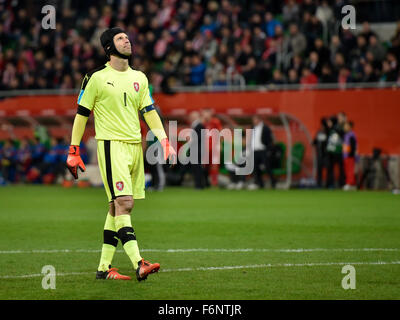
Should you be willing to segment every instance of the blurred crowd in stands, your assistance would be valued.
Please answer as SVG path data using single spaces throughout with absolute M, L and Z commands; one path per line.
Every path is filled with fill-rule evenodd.
M 341 9 L 347 2 L 343 0 L 292 0 L 248 1 L 238 0 L 206 1 L 153 0 L 145 1 L 59 1 L 57 8 L 56 30 L 45 30 L 40 26 L 43 15 L 35 1 L 0 1 L 0 90 L 57 88 L 66 89 L 79 88 L 84 74 L 107 61 L 98 37 L 108 27 L 119 26 L 126 31 L 133 45 L 134 51 L 131 63 L 134 68 L 144 71 L 150 78 L 156 90 L 172 93 L 175 86 L 194 86 L 198 85 L 225 86 L 231 84 L 263 85 L 332 83 L 365 82 L 395 82 L 399 80 L 400 38 L 400 22 L 389 41 L 383 42 L 370 26 L 369 22 L 364 22 L 357 35 L 337 27 L 343 17 Z M 62 7 L 63 3 L 71 5 Z
M 50 184 L 63 181 L 66 173 L 66 168 L 65 163 L 68 155 L 69 143 L 63 138 L 50 138 L 46 140 L 41 140 L 38 136 L 32 140 L 25 138 L 19 140 L 9 139 L 4 141 L 0 141 L 0 184 L 15 183 L 39 183 Z M 85 163 L 89 162 L 84 142 L 81 146 L 82 159 Z

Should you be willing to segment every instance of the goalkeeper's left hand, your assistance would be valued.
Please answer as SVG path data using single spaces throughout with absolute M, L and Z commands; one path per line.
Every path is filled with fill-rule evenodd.
M 66 160 L 67 167 L 76 180 L 77 178 L 78 180 L 78 166 L 82 173 L 86 170 L 85 166 L 80 156 L 80 151 L 79 146 L 70 145 L 69 150 L 67 161 Z
M 161 144 L 163 149 L 164 160 L 167 161 L 167 159 L 171 167 L 175 165 L 177 162 L 177 157 L 176 152 L 173 147 L 169 144 L 169 142 L 168 138 L 165 138 L 161 140 Z

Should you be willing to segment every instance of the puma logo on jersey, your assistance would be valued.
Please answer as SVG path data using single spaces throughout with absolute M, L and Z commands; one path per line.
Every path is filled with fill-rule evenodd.
M 114 88 L 114 86 L 113 82 L 107 82 L 107 84 L 112 85 Z

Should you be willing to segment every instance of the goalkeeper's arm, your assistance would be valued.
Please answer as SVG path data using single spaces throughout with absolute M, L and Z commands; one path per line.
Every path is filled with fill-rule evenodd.
M 88 120 L 88 116 L 90 115 L 90 111 L 82 106 L 78 106 L 78 111 L 75 117 L 72 130 L 71 140 L 71 144 L 69 150 L 67 161 L 67 166 L 69 170 L 76 180 L 78 177 L 78 167 L 83 173 L 86 169 L 85 166 L 80 156 L 80 151 L 79 146 L 85 130 L 86 124 Z
M 164 160 L 169 159 L 171 164 L 174 164 L 176 161 L 176 153 L 173 147 L 170 145 L 162 123 L 160 118 L 157 112 L 152 105 L 142 109 L 141 112 L 146 122 L 150 129 L 160 142 L 162 146 L 164 154 Z

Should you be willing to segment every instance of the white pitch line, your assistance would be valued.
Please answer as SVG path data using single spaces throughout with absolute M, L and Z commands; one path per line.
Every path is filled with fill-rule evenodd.
M 250 265 L 228 266 L 206 267 L 187 268 L 167 269 L 162 269 L 158 272 L 180 272 L 209 271 L 224 270 L 245 269 L 264 268 L 287 267 L 315 267 L 324 266 L 347 265 L 400 265 L 400 261 L 377 261 L 375 262 L 333 262 L 311 263 L 288 263 L 266 264 Z M 0 279 L 15 279 L 28 278 L 43 277 L 43 274 L 32 274 L 28 275 L 8 275 L 0 276 Z M 71 272 L 69 273 L 56 273 L 56 276 L 64 276 L 87 275 L 95 275 L 95 272 Z
M 400 251 L 400 248 L 312 248 L 306 249 L 308 248 L 288 249 L 272 249 L 254 248 L 232 249 L 219 249 L 197 248 L 191 249 L 164 249 L 166 250 L 160 249 L 144 249 L 140 251 L 159 252 L 175 253 L 184 252 L 244 252 L 272 252 L 291 253 L 314 252 L 328 252 L 337 251 L 342 252 L 369 251 Z
M 380 261 L 376 262 L 337 262 L 315 263 L 288 263 L 268 264 L 237 266 L 206 267 L 188 268 L 172 269 L 166 269 L 162 272 L 170 272 L 193 271 L 203 271 L 224 270 L 241 269 L 262 268 L 285 267 L 304 267 L 311 266 L 309 267 L 318 266 L 322 266 L 345 265 L 391 265 L 396 264 L 394 265 L 400 264 L 400 261 L 393 261 L 389 262 Z
M 208 248 L 190 248 L 188 249 L 141 249 L 140 252 L 149 252 L 172 253 L 208 252 L 227 252 L 231 253 L 240 252 L 268 252 L 291 253 L 321 252 L 396 252 L 400 251 L 400 248 L 306 248 L 282 249 L 260 248 L 242 248 L 234 249 L 214 248 L 216 249 Z M 37 249 L 39 250 L 6 250 L 0 251 L 0 254 L 26 254 L 49 253 L 98 253 L 102 251 L 99 249 L 57 249 L 43 250 Z M 122 250 L 117 250 L 117 252 L 125 252 Z

